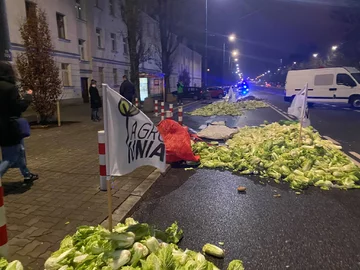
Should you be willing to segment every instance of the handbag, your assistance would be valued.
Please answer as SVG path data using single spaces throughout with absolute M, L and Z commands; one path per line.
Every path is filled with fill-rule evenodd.
M 23 138 L 30 137 L 30 135 L 31 131 L 30 126 L 28 122 L 25 118 L 17 118 L 16 121 L 18 124 L 20 131 L 21 137 Z

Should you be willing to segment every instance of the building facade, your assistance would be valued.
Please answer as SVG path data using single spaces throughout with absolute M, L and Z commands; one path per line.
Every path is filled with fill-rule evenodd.
M 119 88 L 122 81 L 122 75 L 129 75 L 130 65 L 129 53 L 126 38 L 126 26 L 122 19 L 118 0 L 6 0 L 6 6 L 12 52 L 13 56 L 24 50 L 19 31 L 19 26 L 33 7 L 37 5 L 46 11 L 54 47 L 54 57 L 60 68 L 60 74 L 63 84 L 62 100 L 79 100 L 88 101 L 88 89 L 91 78 L 97 80 L 98 84 L 105 83 L 114 88 Z M 201 86 L 201 56 L 184 44 L 180 44 L 175 54 L 173 74 L 171 76 L 171 90 L 175 91 L 178 77 L 182 70 L 186 69 L 189 73 L 191 78 L 191 85 Z M 142 97 L 158 95 L 164 90 L 161 70 L 157 64 L 155 50 L 150 50 L 152 54 L 147 61 L 140 65 L 141 74 L 140 85 L 143 93 Z M 144 37 L 149 45 L 157 41 L 158 30 L 157 22 L 150 17 L 145 15 L 146 19 Z

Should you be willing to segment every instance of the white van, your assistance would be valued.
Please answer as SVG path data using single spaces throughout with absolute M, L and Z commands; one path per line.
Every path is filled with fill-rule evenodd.
M 285 90 L 286 90 L 285 101 L 291 102 L 295 95 L 301 91 L 308 82 L 308 103 L 348 103 L 356 108 L 360 108 L 360 71 L 352 67 L 337 67 L 335 68 L 326 68 L 302 70 L 293 70 L 288 72 L 286 81 Z

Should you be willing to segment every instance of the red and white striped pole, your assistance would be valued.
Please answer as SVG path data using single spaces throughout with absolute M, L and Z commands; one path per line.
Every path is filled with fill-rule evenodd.
M 169 104 L 169 110 L 171 113 L 171 117 L 173 117 L 173 104 Z
M 183 125 L 183 108 L 184 107 L 180 106 L 178 108 L 178 123 L 181 125 Z
M 135 98 L 135 105 L 138 109 L 139 107 L 139 99 L 137 98 Z
M 0 179 L 0 256 L 6 258 L 8 255 L 8 239 L 7 232 L 6 219 L 4 203 L 4 190 L 2 185 L 1 176 Z
M 169 109 L 169 111 L 166 111 L 166 119 L 172 119 L 172 113 Z
M 98 145 L 100 173 L 100 190 L 102 191 L 106 191 L 107 189 L 107 172 L 106 168 L 105 143 L 105 132 L 103 131 L 98 131 Z
M 155 116 L 157 117 L 159 114 L 158 100 L 155 100 Z
M 165 106 L 164 102 L 161 102 L 161 121 L 165 119 Z

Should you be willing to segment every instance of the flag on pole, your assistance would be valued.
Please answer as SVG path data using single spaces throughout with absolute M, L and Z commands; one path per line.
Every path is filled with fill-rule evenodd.
M 129 101 L 107 85 L 103 84 L 104 121 L 107 172 L 107 176 L 119 176 L 127 174 L 142 166 L 149 165 L 155 167 L 164 173 L 166 166 L 166 154 L 164 141 L 153 122 L 141 111 Z
M 299 119 L 299 120 L 303 127 L 306 127 L 311 125 L 309 117 L 308 102 L 307 103 L 308 91 L 308 84 L 306 84 L 306 85 L 302 91 L 298 94 L 297 94 L 292 102 L 291 106 L 288 109 L 288 114 L 294 116 Z

